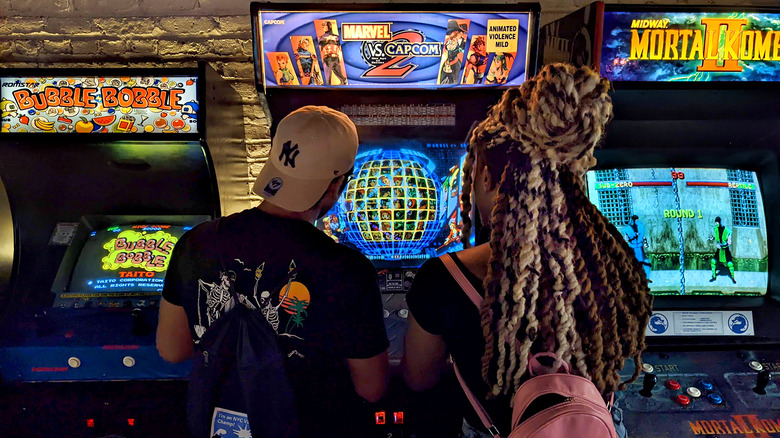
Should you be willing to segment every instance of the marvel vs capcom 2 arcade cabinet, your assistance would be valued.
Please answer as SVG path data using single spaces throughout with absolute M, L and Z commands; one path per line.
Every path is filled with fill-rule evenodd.
M 519 85 L 535 73 L 538 4 L 480 5 L 478 12 L 466 5 L 391 4 L 387 5 L 328 5 L 324 7 L 252 3 L 257 89 L 266 96 L 272 117 L 272 133 L 279 120 L 294 109 L 306 105 L 326 105 L 348 114 L 358 127 L 360 142 L 353 178 L 336 206 L 319 221 L 318 227 L 339 242 L 362 251 L 376 266 L 383 295 L 391 364 L 399 365 L 408 312 L 404 298 L 418 267 L 427 259 L 462 248 L 460 206 L 461 169 L 466 151 L 464 140 L 473 122 L 484 118 L 489 106 L 497 102 L 504 88 Z M 375 414 L 376 432 L 382 436 L 400 436 L 409 431 L 404 429 L 403 404 L 377 407 Z
M 162 70 L 60 70 L 0 70 L 2 129 L 0 136 L 0 174 L 4 187 L 0 228 L 4 234 L 2 260 L 13 260 L 9 287 L 2 288 L 2 336 L 0 340 L 0 374 L 3 386 L 0 397 L 0 429 L 21 436 L 104 436 L 115 432 L 124 436 L 178 436 L 184 424 L 184 396 L 189 364 L 168 364 L 159 357 L 154 343 L 160 295 L 172 249 L 186 229 L 220 215 L 220 194 L 207 140 L 221 144 L 230 135 L 231 117 L 241 123 L 243 117 L 230 115 L 217 105 L 233 92 L 211 68 L 203 63 L 199 68 Z
M 780 86 L 780 15 L 779 11 L 726 9 L 625 8 L 595 3 L 541 29 L 545 62 L 560 60 L 591 64 L 612 81 L 615 120 L 610 123 L 597 168 L 586 175 L 590 199 L 621 232 L 648 274 L 650 290 L 655 295 L 654 312 L 646 332 L 649 347 L 643 358 L 645 371 L 638 382 L 616 396 L 631 437 L 747 436 L 768 438 L 780 433 L 780 303 L 780 269 L 776 260 L 780 245 L 780 212 L 774 199 L 780 187 L 777 156 L 780 151 Z M 634 364 L 629 364 L 623 377 L 629 376 Z

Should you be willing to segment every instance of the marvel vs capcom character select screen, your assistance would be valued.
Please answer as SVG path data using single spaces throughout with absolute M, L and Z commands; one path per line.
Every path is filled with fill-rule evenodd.
M 693 168 L 657 168 L 646 168 L 594 170 L 587 173 L 587 180 L 590 199 L 619 230 L 642 264 L 650 282 L 650 291 L 657 295 L 763 295 L 767 292 L 768 270 L 768 253 L 766 220 L 758 178 L 755 172 L 735 169 Z
M 376 264 L 417 267 L 425 260 L 443 253 L 462 249 L 461 236 L 460 198 L 461 170 L 466 151 L 463 143 L 423 143 L 411 141 L 385 145 L 377 143 L 361 146 L 355 164 L 353 177 L 336 205 L 318 223 L 318 227 L 335 240 L 348 246 L 358 249 Z

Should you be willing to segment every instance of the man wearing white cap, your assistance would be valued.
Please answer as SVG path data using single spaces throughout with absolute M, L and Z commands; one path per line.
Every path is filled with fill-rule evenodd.
M 357 433 L 355 413 L 355 393 L 370 402 L 380 400 L 387 387 L 388 342 L 383 322 L 381 299 L 373 266 L 361 253 L 336 243 L 312 224 L 335 204 L 350 178 L 358 145 L 357 129 L 345 114 L 323 106 L 306 106 L 291 113 L 280 121 L 273 139 L 269 159 L 255 182 L 253 191 L 264 199 L 260 206 L 198 226 L 183 236 L 176 245 L 164 286 L 157 337 L 158 349 L 164 359 L 173 362 L 188 359 L 208 327 L 233 305 L 242 305 L 262 313 L 276 333 L 294 391 L 302 436 L 352 436 Z M 222 261 L 216 260 L 213 251 L 217 228 Z M 237 293 L 239 303 L 234 303 L 229 292 L 231 286 Z

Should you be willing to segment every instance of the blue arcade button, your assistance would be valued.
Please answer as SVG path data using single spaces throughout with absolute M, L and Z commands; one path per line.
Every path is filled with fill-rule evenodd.
M 712 390 L 713 388 L 713 384 L 710 382 L 706 380 L 702 379 L 703 380 L 699 380 L 699 383 L 703 390 Z
M 717 394 L 710 394 L 706 397 L 714 404 L 719 405 L 723 403 L 723 400 L 721 396 Z

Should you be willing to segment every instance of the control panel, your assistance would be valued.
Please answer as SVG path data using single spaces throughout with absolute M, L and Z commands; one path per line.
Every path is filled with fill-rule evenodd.
M 643 356 L 644 366 L 642 376 L 625 390 L 616 394 L 616 405 L 622 409 L 626 427 L 630 436 L 641 438 L 704 436 L 711 437 L 744 436 L 754 438 L 780 436 L 780 349 L 744 351 L 646 352 Z M 626 379 L 633 370 L 633 363 L 629 363 L 621 375 Z

